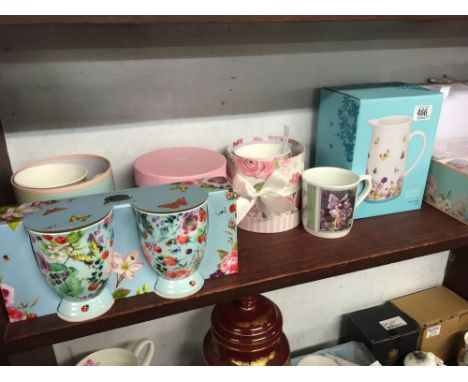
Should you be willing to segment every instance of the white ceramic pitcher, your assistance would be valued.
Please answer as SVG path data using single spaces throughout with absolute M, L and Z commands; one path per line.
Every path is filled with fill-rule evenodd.
M 76 366 L 146 366 L 150 364 L 154 354 L 154 344 L 151 340 L 143 339 L 136 343 L 132 351 L 121 348 L 109 348 L 98 351 L 91 354 L 82 359 Z M 146 353 L 142 359 L 141 363 L 138 358 L 141 352 L 146 346 Z
M 366 170 L 366 173 L 372 177 L 372 188 L 367 198 L 367 201 L 378 202 L 391 200 L 399 196 L 402 189 L 404 177 L 408 175 L 416 166 L 422 157 L 426 146 L 426 136 L 422 131 L 410 132 L 412 119 L 408 116 L 396 115 L 368 121 L 369 124 L 372 129 L 372 134 Z M 408 156 L 409 143 L 414 136 L 420 136 L 423 140 L 423 146 L 419 153 L 415 162 L 406 170 L 406 160 Z

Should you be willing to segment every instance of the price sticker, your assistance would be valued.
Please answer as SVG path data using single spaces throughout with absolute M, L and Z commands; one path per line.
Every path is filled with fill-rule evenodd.
M 390 330 L 403 326 L 407 325 L 407 324 L 400 316 L 396 316 L 379 322 L 380 325 L 384 327 L 386 331 Z
M 413 116 L 413 120 L 416 121 L 428 120 L 431 118 L 432 110 L 432 105 L 419 105 L 415 107 Z

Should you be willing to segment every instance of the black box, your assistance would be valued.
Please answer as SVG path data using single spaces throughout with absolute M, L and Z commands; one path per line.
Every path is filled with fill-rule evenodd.
M 402 365 L 404 357 L 409 353 L 416 350 L 419 333 L 419 325 L 407 315 L 390 303 L 387 303 L 382 305 L 358 311 L 345 315 L 343 325 L 343 333 L 346 341 L 353 340 L 363 342 L 371 351 L 379 362 L 383 365 Z

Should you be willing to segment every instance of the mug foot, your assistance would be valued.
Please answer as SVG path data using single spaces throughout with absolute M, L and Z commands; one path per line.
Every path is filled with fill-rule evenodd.
M 172 299 L 183 298 L 194 294 L 202 288 L 204 283 L 204 279 L 202 275 L 197 271 L 191 275 L 185 278 L 176 280 L 170 279 L 166 279 L 162 277 L 158 277 L 156 281 L 154 289 L 155 293 L 161 297 L 168 299 Z
M 61 300 L 57 309 L 57 316 L 67 322 L 79 322 L 89 320 L 100 316 L 108 311 L 114 305 L 114 299 L 108 288 L 103 288 L 97 295 L 89 299 L 80 301 L 69 299 L 65 297 Z

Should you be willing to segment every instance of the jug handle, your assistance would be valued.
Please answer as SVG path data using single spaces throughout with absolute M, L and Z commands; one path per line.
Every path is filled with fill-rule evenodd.
M 361 181 L 365 182 L 364 187 L 361 191 L 357 197 L 355 204 L 355 210 L 361 202 L 367 197 L 371 190 L 372 186 L 372 177 L 369 175 L 361 175 L 359 180 L 359 184 Z
M 154 344 L 151 340 L 147 339 L 142 339 L 135 345 L 132 351 L 137 358 L 140 353 L 145 346 L 147 346 L 147 349 L 146 354 L 141 364 L 141 366 L 148 366 L 150 363 L 153 357 L 154 353 Z
M 409 136 L 408 148 L 410 145 L 411 139 L 416 136 L 421 136 L 423 140 L 423 146 L 417 157 L 416 161 L 412 164 L 410 168 L 405 171 L 404 176 L 407 176 L 415 167 L 421 159 L 424 153 L 426 146 L 426 136 L 423 132 L 419 131 L 415 131 L 417 132 L 412 132 Z M 410 149 L 406 150 L 409 151 L 409 150 Z

